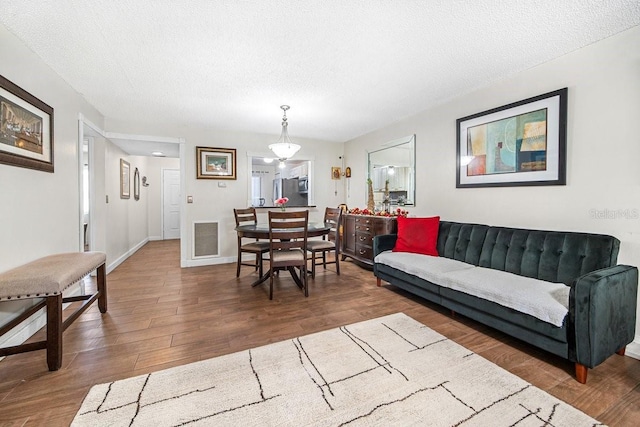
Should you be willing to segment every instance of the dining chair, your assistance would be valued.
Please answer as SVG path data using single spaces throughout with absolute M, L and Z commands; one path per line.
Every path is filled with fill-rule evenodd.
M 322 240 L 309 240 L 307 246 L 308 250 L 311 254 L 312 278 L 315 278 L 316 265 L 322 265 L 326 269 L 327 264 L 336 264 L 336 274 L 340 274 L 339 256 L 341 237 L 340 231 L 342 210 L 340 207 L 336 208 L 331 208 L 327 207 L 325 210 L 324 221 L 330 228 L 329 232 L 326 236 L 322 236 Z M 334 261 L 327 261 L 327 253 L 333 251 L 334 253 Z M 316 254 L 322 253 L 321 262 L 316 262 Z
M 271 268 L 270 279 L 269 299 L 273 299 L 273 284 L 275 272 L 284 269 L 289 271 L 294 281 L 304 292 L 305 297 L 308 297 L 307 263 L 308 223 L 308 210 L 302 211 L 282 212 L 269 211 L 270 263 Z M 296 266 L 300 272 L 299 276 L 295 273 Z
M 268 253 L 269 251 L 269 242 L 256 239 L 249 243 L 242 244 L 242 237 L 238 233 L 237 242 L 238 253 L 236 277 L 239 277 L 240 273 L 240 269 L 242 265 L 254 267 L 254 271 L 258 270 L 261 277 L 263 273 L 263 254 Z M 237 228 L 237 226 L 245 224 L 257 224 L 257 217 L 255 208 L 251 207 L 244 209 L 234 209 L 234 215 Z M 255 255 L 255 261 L 252 263 L 242 261 L 242 253 L 249 253 Z

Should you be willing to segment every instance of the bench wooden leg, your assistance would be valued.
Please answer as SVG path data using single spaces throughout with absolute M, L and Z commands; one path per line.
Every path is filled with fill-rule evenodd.
M 107 313 L 107 298 L 106 275 L 106 269 L 105 264 L 103 264 L 97 268 L 97 284 L 99 295 L 98 299 L 98 303 L 99 309 L 101 313 Z
M 377 278 L 377 286 L 380 287 L 381 287 L 381 280 L 378 276 Z
M 50 371 L 55 371 L 60 369 L 62 362 L 63 346 L 62 337 L 63 333 L 62 320 L 62 302 L 63 298 L 61 294 L 60 295 L 50 296 L 46 298 L 47 326 L 47 342 L 46 346 L 47 352 L 47 363 Z
M 582 384 L 586 384 L 587 378 L 588 369 L 586 366 L 576 362 L 575 365 L 575 372 L 577 381 L 581 383 Z
M 619 355 L 621 356 L 624 356 L 625 355 L 626 347 L 624 347 L 622 348 L 615 353 Z

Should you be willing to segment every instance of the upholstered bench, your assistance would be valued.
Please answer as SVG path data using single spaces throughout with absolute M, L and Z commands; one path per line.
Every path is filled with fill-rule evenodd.
M 31 342 L 0 349 L 0 356 L 5 356 L 43 349 L 47 349 L 47 362 L 50 372 L 61 368 L 63 349 L 62 333 L 97 299 L 100 312 L 105 313 L 107 308 L 106 273 L 105 269 L 106 255 L 101 252 L 84 252 L 82 253 L 67 253 L 48 256 L 31 262 L 0 274 L 0 301 L 8 301 L 37 298 L 42 298 L 42 300 L 8 323 L 0 328 L 0 337 L 46 306 L 46 340 Z M 89 274 L 97 269 L 97 291 L 92 294 L 70 297 L 62 297 L 63 291 Z M 81 306 L 63 321 L 63 303 L 83 301 Z

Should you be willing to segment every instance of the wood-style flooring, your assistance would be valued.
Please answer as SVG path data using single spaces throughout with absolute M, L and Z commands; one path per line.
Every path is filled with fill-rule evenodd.
M 48 372 L 44 350 L 8 357 L 0 362 L 0 426 L 65 426 L 70 423 L 91 386 L 184 364 L 397 312 L 403 312 L 442 334 L 531 383 L 611 426 L 636 426 L 640 424 L 640 361 L 629 357 L 615 355 L 589 373 L 587 385 L 582 385 L 573 378 L 573 364 L 459 315 L 452 317 L 449 311 L 389 286 L 378 287 L 371 272 L 360 268 L 349 261 L 341 263 L 341 276 L 336 276 L 334 264 L 318 270 L 315 280 L 310 280 L 310 295 L 306 299 L 287 274 L 281 274 L 274 287 L 274 300 L 268 300 L 268 283 L 254 288 L 249 285 L 257 277 L 250 267 L 242 267 L 240 279 L 235 277 L 235 264 L 180 269 L 179 264 L 179 244 L 178 240 L 149 243 L 107 276 L 109 311 L 101 316 L 95 303 L 65 332 L 63 367 L 57 372 Z

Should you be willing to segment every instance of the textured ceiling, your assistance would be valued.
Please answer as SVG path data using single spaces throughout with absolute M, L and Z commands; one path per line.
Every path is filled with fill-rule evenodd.
M 289 104 L 290 136 L 336 141 L 346 141 L 483 86 L 640 24 L 640 2 L 636 0 L 535 0 L 523 1 L 493 0 L 389 0 L 249 1 L 173 0 L 0 0 L 0 20 L 107 118 L 182 127 L 219 128 L 279 135 L 282 104 Z

